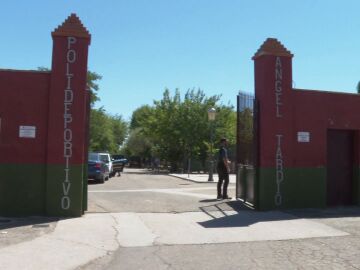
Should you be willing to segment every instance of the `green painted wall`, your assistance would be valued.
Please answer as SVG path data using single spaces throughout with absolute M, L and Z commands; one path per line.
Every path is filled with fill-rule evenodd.
M 88 164 L 85 164 L 85 166 L 83 166 L 83 213 L 88 210 Z
M 22 216 L 37 215 L 60 216 L 81 216 L 87 208 L 87 183 L 86 166 L 82 165 L 70 166 L 70 173 L 69 177 L 71 184 L 69 191 L 70 205 L 69 209 L 62 209 L 61 201 L 64 193 L 63 185 L 64 175 L 64 165 L 27 164 L 0 164 L 0 173 L 1 177 L 0 186 L 0 216 Z
M 46 214 L 49 216 L 81 216 L 83 213 L 83 194 L 84 188 L 83 184 L 84 174 L 83 176 L 84 165 L 70 165 L 69 176 L 70 183 L 71 185 L 69 191 L 70 205 L 69 209 L 62 209 L 62 199 L 64 196 L 64 189 L 68 188 L 67 183 L 64 187 L 65 172 L 64 171 L 65 165 L 47 165 L 47 176 L 46 199 Z
M 277 191 L 276 174 L 276 168 L 258 168 L 257 185 L 258 190 L 257 205 L 257 209 L 264 210 L 294 208 L 319 208 L 326 207 L 326 168 L 322 167 L 320 168 L 284 168 L 284 180 L 280 185 L 280 190 L 282 197 L 282 204 L 279 206 L 275 204 L 275 195 Z
M 40 164 L 41 165 L 27 164 L 0 164 L 0 174 L 1 178 L 0 185 L 0 215 L 9 216 L 45 215 L 45 185 L 46 165 Z

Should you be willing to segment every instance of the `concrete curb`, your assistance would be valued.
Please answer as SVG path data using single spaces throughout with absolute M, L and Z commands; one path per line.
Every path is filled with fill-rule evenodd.
M 218 182 L 217 175 L 215 178 L 214 176 L 214 181 L 207 181 L 207 176 L 209 175 L 205 174 L 189 174 L 190 178 L 188 178 L 188 174 L 167 174 L 170 176 L 178 178 L 184 180 L 196 183 L 213 183 L 217 184 Z M 230 174 L 230 182 L 231 184 L 235 184 L 236 182 L 236 175 L 234 174 Z M 204 180 L 205 178 L 206 180 Z
M 193 179 L 182 176 L 175 174 L 169 174 L 169 176 L 175 177 L 180 179 L 196 183 L 217 183 L 217 181 L 208 181 L 206 182 Z

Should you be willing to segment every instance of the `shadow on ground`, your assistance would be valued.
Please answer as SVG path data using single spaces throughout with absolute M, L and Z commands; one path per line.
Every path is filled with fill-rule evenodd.
M 355 217 L 360 217 L 360 207 L 356 206 L 342 206 L 340 207 L 336 207 L 320 209 L 313 208 L 307 209 L 296 209 L 284 210 L 284 212 L 294 215 L 301 218 L 317 219 L 324 218 L 334 218 Z
M 39 227 L 37 228 L 45 227 L 49 227 L 49 223 L 61 221 L 60 220 L 68 219 L 66 218 L 52 217 L 0 217 L 0 230 L 2 230 L 14 228 L 18 227 L 31 226 L 31 224 L 34 228 Z
M 88 179 L 88 185 L 97 185 L 104 184 L 99 181 L 91 179 Z
M 256 222 L 256 212 L 246 204 L 241 201 L 221 201 L 214 199 L 206 199 L 199 202 L 217 202 L 217 203 L 204 206 L 198 208 L 212 219 L 204 222 L 199 222 L 199 224 L 206 228 L 236 227 L 247 226 Z M 235 211 L 236 214 L 232 213 Z
M 199 209 L 210 217 L 210 219 L 206 221 L 197 223 L 206 228 L 242 227 L 261 222 L 287 220 L 291 220 L 307 218 L 308 219 L 336 218 L 353 217 L 360 217 L 360 207 L 352 206 L 321 209 L 301 209 L 266 211 L 257 211 L 252 209 L 241 201 L 231 201 L 227 202 L 220 202 L 207 206 L 199 207 Z M 200 202 L 211 202 L 216 200 L 203 200 Z

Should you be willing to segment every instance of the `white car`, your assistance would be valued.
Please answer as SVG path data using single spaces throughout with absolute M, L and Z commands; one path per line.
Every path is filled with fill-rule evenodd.
M 97 155 L 99 155 L 99 159 L 105 163 L 108 167 L 109 171 L 109 177 L 113 177 L 115 173 L 114 173 L 113 169 L 113 165 L 111 157 L 109 153 L 103 152 L 96 152 Z

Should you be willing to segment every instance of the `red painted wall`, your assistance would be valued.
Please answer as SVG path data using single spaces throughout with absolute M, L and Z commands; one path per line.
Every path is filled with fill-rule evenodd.
M 91 36 L 76 14 L 72 14 L 52 32 L 53 43 L 52 64 L 51 72 L 0 70 L 0 173 L 0 211 L 11 215 L 44 214 L 56 216 L 80 216 L 86 207 L 86 198 L 83 194 L 86 190 L 87 181 L 86 174 L 88 133 L 89 93 L 86 89 L 88 48 L 90 44 Z M 36 127 L 35 136 L 32 138 L 19 136 L 20 126 Z
M 88 39 L 79 38 L 73 43 L 68 42 L 68 37 L 54 37 L 52 70 L 49 103 L 54 105 L 50 108 L 49 113 L 52 119 L 57 120 L 49 122 L 48 161 L 49 164 L 64 164 L 64 116 L 65 112 L 64 107 L 64 92 L 69 86 L 73 94 L 73 100 L 67 108 L 67 113 L 71 114 L 72 122 L 67 124 L 72 133 L 72 148 L 71 165 L 84 164 L 84 149 L 78 146 L 85 146 L 85 141 L 86 133 L 84 135 L 86 119 L 86 86 L 87 60 L 89 41 Z M 67 53 L 69 50 L 73 50 L 76 56 L 68 56 L 74 58 L 74 62 L 70 64 L 67 60 L 68 57 Z M 67 78 L 67 73 L 71 75 L 70 81 Z
M 293 135 L 294 139 L 293 152 L 293 163 L 289 166 L 298 167 L 313 167 L 326 165 L 326 146 L 327 130 L 330 129 L 360 130 L 360 95 L 356 94 L 350 94 L 308 90 L 301 90 L 293 89 L 292 93 L 293 115 Z M 310 143 L 297 143 L 297 131 L 307 131 L 311 133 Z M 355 133 L 355 141 L 359 139 L 359 133 Z
M 48 92 L 50 81 L 50 73 L 46 72 L 15 71 L 11 70 L 0 70 L 0 90 L 1 88 L 0 109 L 1 126 L 0 135 L 0 163 L 17 163 L 21 164 L 25 163 L 29 164 L 46 163 L 46 146 L 48 118 Z M 36 138 L 19 138 L 19 126 L 36 126 Z
M 262 46 L 253 58 L 255 62 L 255 96 L 259 103 L 259 142 L 259 155 L 258 166 L 263 167 L 277 167 L 280 158 L 284 167 L 313 167 L 326 166 L 327 155 L 326 151 L 327 129 L 338 129 L 355 130 L 355 158 L 359 164 L 358 154 L 360 150 L 358 144 L 360 140 L 360 95 L 355 94 L 297 89 L 292 89 L 292 54 L 275 39 L 268 39 Z M 310 132 L 310 143 L 298 142 L 297 132 Z M 281 152 L 277 160 L 277 154 L 278 148 L 277 135 L 281 135 Z
M 288 165 L 291 160 L 290 156 L 292 151 L 290 146 L 292 143 L 292 106 L 291 102 L 292 96 L 291 88 L 292 80 L 292 67 L 291 58 L 287 57 L 279 57 L 282 70 L 282 79 L 280 84 L 276 85 L 276 76 L 275 69 L 277 64 L 277 60 L 276 56 L 266 55 L 255 60 L 255 96 L 258 100 L 260 109 L 259 122 L 259 148 L 261 152 L 259 156 L 259 166 L 264 167 L 275 167 L 275 155 L 277 144 L 277 139 L 276 135 L 282 135 L 281 142 L 284 159 L 284 162 Z M 277 109 L 276 102 L 277 97 L 281 104 Z M 277 96 L 275 89 L 276 87 L 281 88 Z

